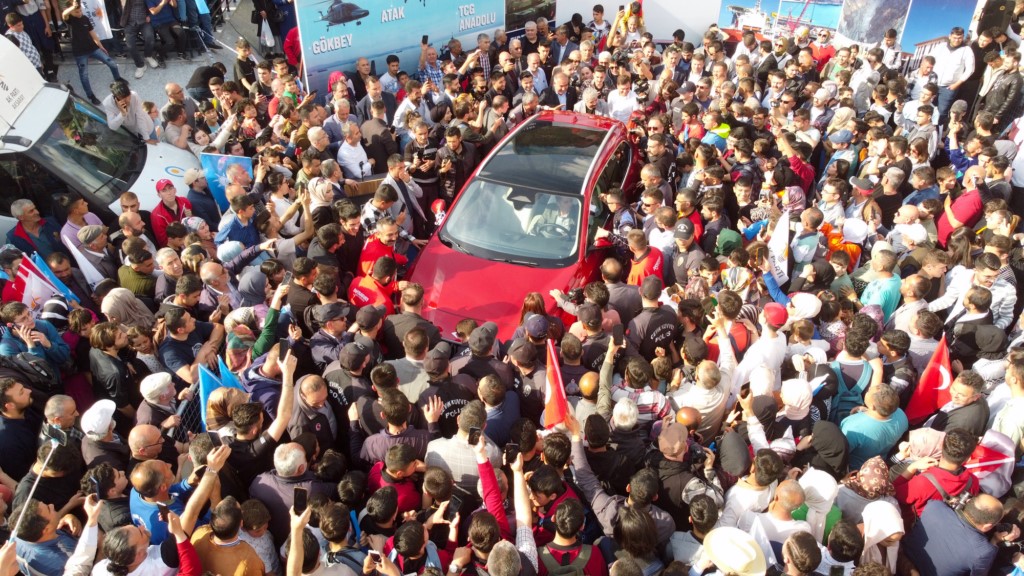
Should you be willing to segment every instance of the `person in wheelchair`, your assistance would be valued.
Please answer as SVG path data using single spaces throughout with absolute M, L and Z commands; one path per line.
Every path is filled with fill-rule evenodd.
M 549 200 L 546 208 L 540 213 L 533 217 L 527 230 L 528 234 L 549 238 L 576 238 L 580 216 L 579 211 L 580 204 L 578 200 L 568 196 L 555 196 L 553 201 Z

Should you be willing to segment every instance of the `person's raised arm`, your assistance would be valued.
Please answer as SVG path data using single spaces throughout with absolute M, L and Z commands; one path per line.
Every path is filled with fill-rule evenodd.
M 278 405 L 276 418 L 271 424 L 267 432 L 275 441 L 279 441 L 284 433 L 291 418 L 294 400 L 294 377 L 297 361 L 290 349 L 283 361 L 278 361 L 282 376 L 282 391 Z
M 226 445 L 222 445 L 213 449 L 207 457 L 207 467 L 196 489 L 189 499 L 181 516 L 181 528 L 185 534 L 191 534 L 193 530 L 201 512 L 219 480 L 219 473 L 226 463 L 232 449 Z
M 202 564 L 197 552 L 190 541 L 188 535 L 183 528 L 181 524 L 181 519 L 175 513 L 171 512 L 168 519 L 168 531 L 175 539 L 179 560 L 179 565 L 178 576 L 200 576 L 203 572 Z
M 104 503 L 94 495 L 89 495 L 84 502 L 84 508 L 87 515 L 87 521 L 74 552 L 65 565 L 64 576 L 87 576 L 91 573 L 98 545 L 98 516 Z
M 599 384 L 597 404 L 597 412 L 607 420 L 610 420 L 614 406 L 611 391 L 611 385 L 613 378 L 615 357 L 618 350 L 626 348 L 624 343 L 622 347 L 616 347 L 610 339 L 605 358 L 600 370 L 599 377 Z
M 523 459 L 520 453 L 514 462 L 508 463 L 513 473 L 513 483 L 514 505 L 516 521 L 518 526 L 532 526 L 533 520 L 533 511 L 528 488 L 525 476 Z
M 305 528 L 309 521 L 312 508 L 308 507 L 301 515 L 296 515 L 294 508 L 290 508 L 289 512 L 290 518 L 290 542 L 288 550 L 286 569 L 286 576 L 303 576 L 302 568 L 304 557 L 304 546 L 303 541 Z
M 488 457 L 487 450 L 486 436 L 481 434 L 478 442 L 473 448 L 478 469 L 478 473 L 481 481 L 483 502 L 488 512 L 492 514 L 497 521 L 502 538 L 509 538 L 513 535 L 504 511 L 502 499 L 495 471 Z

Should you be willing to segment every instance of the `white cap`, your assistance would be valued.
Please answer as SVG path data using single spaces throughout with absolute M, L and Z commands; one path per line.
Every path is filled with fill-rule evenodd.
M 900 232 L 901 236 L 906 240 L 912 241 L 915 245 L 919 246 L 927 242 L 929 238 L 929 235 L 926 228 L 921 223 L 914 223 L 912 224 L 904 224 L 898 225 L 894 228 Z
M 140 392 L 145 399 L 151 402 L 156 401 L 162 393 L 172 381 L 171 374 L 164 372 L 159 372 L 146 376 L 140 383 Z
M 95 402 L 86 412 L 81 415 L 81 427 L 83 432 L 103 436 L 109 431 L 112 421 L 113 415 L 116 409 L 116 405 L 114 401 L 107 399 L 103 399 Z

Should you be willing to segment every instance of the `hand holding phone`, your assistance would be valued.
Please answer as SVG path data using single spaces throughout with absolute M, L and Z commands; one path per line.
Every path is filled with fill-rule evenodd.
M 304 513 L 308 505 L 308 493 L 305 488 L 295 487 L 293 491 L 293 507 L 297 515 L 300 515 Z
M 373 562 L 377 565 L 380 565 L 382 562 L 382 556 L 379 551 L 373 550 L 368 551 L 368 555 Z
M 170 511 L 168 506 L 161 503 L 157 503 L 159 514 L 160 519 L 166 523 L 169 519 L 169 515 Z
M 452 494 L 448 502 L 448 504 L 444 514 L 444 519 L 449 522 L 453 521 L 456 515 L 460 512 L 462 505 L 462 500 L 457 494 Z
M 471 446 L 475 446 L 479 443 L 482 433 L 482 429 L 477 427 L 471 427 L 468 434 L 468 444 Z
M 624 326 L 620 323 L 613 326 L 612 335 L 612 339 L 614 347 L 621 347 L 624 342 Z

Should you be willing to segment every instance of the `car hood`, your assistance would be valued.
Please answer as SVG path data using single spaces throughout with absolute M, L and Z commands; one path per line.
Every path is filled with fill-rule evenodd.
M 448 248 L 434 236 L 417 259 L 409 280 L 421 284 L 425 291 L 423 316 L 438 326 L 445 338 L 451 338 L 457 323 L 468 317 L 480 322 L 493 321 L 499 326 L 498 339 L 510 339 L 517 326 L 523 299 L 528 292 L 542 291 L 547 302 L 552 302 L 546 292 L 552 288 L 564 289 L 572 278 L 574 266 L 558 269 L 531 267 L 487 260 Z
M 141 206 L 146 207 L 156 206 L 160 201 L 155 188 L 157 182 L 162 179 L 170 179 L 181 196 L 185 196 L 189 189 L 184 180 L 185 171 L 194 168 L 202 170 L 201 163 L 191 151 L 184 150 L 163 142 L 155 144 L 147 144 L 147 155 L 145 164 L 141 172 L 133 182 L 129 183 L 130 187 L 139 197 Z M 120 214 L 120 202 L 116 200 L 109 205 L 115 214 Z

